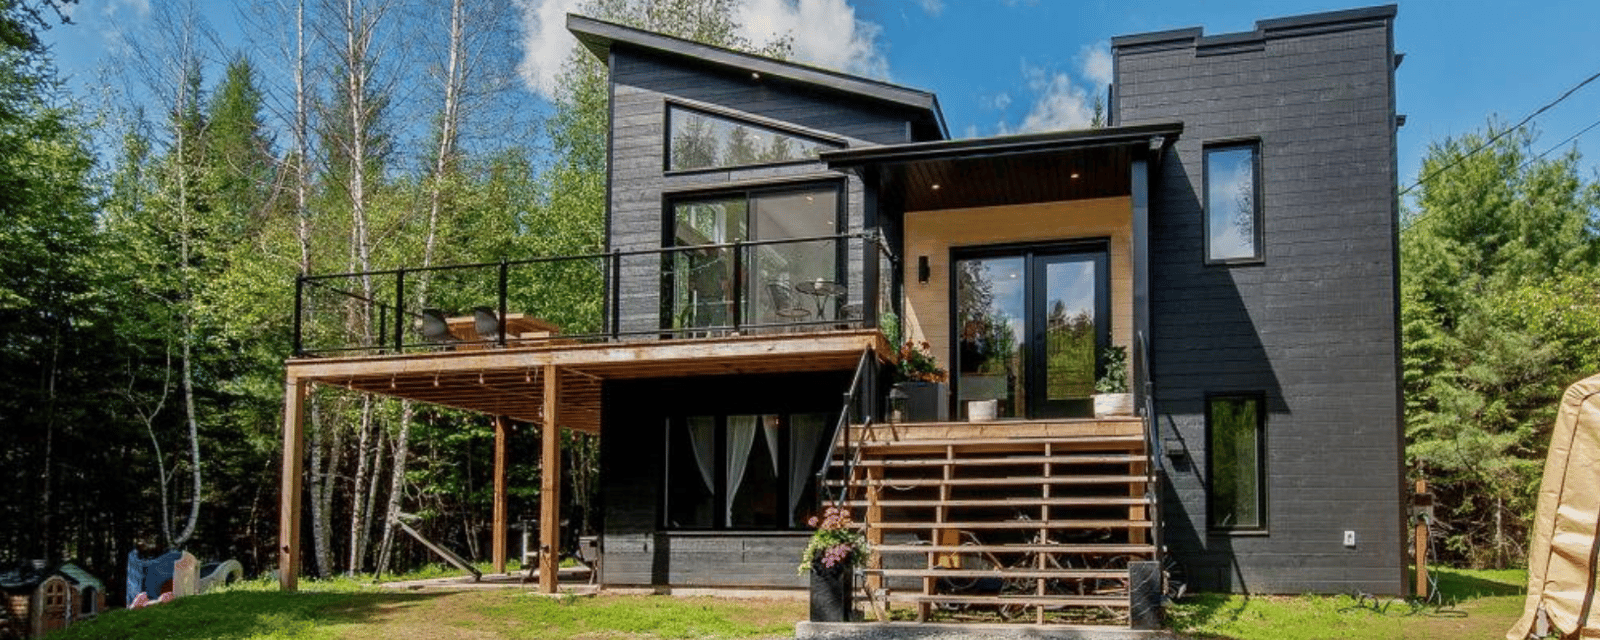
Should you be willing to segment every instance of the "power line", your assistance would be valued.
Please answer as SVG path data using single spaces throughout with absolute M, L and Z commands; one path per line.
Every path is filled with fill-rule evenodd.
M 1530 114 L 1513 126 L 1499 132 L 1477 147 L 1459 156 L 1444 166 L 1438 168 L 1419 179 L 1398 194 L 1402 196 L 1435 177 L 1441 173 L 1452 168 L 1467 159 L 1485 149 L 1506 135 L 1521 128 L 1533 119 L 1562 102 L 1583 87 L 1600 77 L 1599 71 L 1570 88 L 1559 97 Z

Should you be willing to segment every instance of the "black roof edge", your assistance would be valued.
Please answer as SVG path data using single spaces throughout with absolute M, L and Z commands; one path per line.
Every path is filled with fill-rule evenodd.
M 1269 31 L 1296 29 L 1340 23 L 1364 22 L 1375 20 L 1391 19 L 1397 15 L 1397 5 L 1389 4 L 1361 8 L 1324 12 L 1261 20 L 1255 22 L 1255 30 L 1206 36 L 1202 28 L 1194 27 L 1114 37 L 1110 40 L 1113 48 L 1142 46 L 1189 41 L 1199 46 L 1236 43 L 1269 38 Z
M 1182 122 L 1166 122 L 1094 129 L 1084 129 L 1032 134 L 863 147 L 821 152 L 820 157 L 832 170 L 872 164 L 887 164 L 953 158 L 1044 152 L 1070 149 L 1147 143 L 1154 138 L 1162 138 L 1163 146 L 1171 145 L 1183 130 Z
M 718 47 L 576 14 L 568 13 L 566 27 L 583 45 L 603 61 L 608 59 L 607 52 L 613 44 L 619 43 L 672 55 L 710 65 L 756 73 L 923 112 L 942 137 L 949 138 L 947 126 L 935 95 L 931 92 L 831 70 Z

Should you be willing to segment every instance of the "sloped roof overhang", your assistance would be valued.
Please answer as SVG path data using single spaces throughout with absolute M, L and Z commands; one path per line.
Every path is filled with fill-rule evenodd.
M 1181 135 L 1182 123 L 1155 123 L 1129 126 L 855 148 L 824 152 L 820 157 L 832 169 L 855 171 L 877 187 L 881 206 L 913 211 L 1007 205 L 1127 195 L 1131 185 L 1129 173 L 1132 160 L 1143 158 L 1155 159 Z
M 930 92 L 835 71 L 709 45 L 574 14 L 567 14 L 567 28 L 588 49 L 602 61 L 608 61 L 610 51 L 618 45 L 724 70 L 748 74 L 762 82 L 787 83 L 856 100 L 863 100 L 910 112 L 915 138 L 921 140 L 948 139 L 948 132 L 936 95 Z

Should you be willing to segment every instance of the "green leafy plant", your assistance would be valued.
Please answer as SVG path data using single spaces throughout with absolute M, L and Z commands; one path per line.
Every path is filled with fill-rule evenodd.
M 931 347 L 928 342 L 914 343 L 908 339 L 901 347 L 899 351 L 899 362 L 897 370 L 901 379 L 906 381 L 945 382 L 948 377 L 946 370 L 940 366 L 930 353 Z
M 835 567 L 858 567 L 863 565 L 870 553 L 870 548 L 864 534 L 855 528 L 848 510 L 837 506 L 828 506 L 821 517 L 813 516 L 808 520 L 808 524 L 817 528 L 803 552 L 797 573 L 803 574 L 810 570 L 831 569 Z
M 1121 345 L 1112 345 L 1104 349 L 1103 353 L 1104 370 L 1096 382 L 1095 388 L 1098 393 L 1125 393 L 1129 392 L 1127 373 L 1128 356 L 1126 347 Z

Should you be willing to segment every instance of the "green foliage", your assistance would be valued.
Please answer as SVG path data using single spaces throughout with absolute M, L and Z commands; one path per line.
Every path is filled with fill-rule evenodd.
M 1492 124 L 1489 131 L 1435 144 L 1421 170 L 1424 175 L 1450 163 L 1455 165 L 1424 184 L 1401 244 L 1403 365 L 1409 464 L 1418 476 L 1430 479 L 1443 507 L 1437 514 L 1446 534 L 1441 557 L 1473 566 L 1502 567 L 1520 563 L 1556 403 L 1567 384 L 1600 370 L 1596 329 L 1600 316 L 1595 304 L 1600 278 L 1597 223 L 1600 219 L 1600 184 L 1578 177 L 1576 150 L 1552 159 L 1532 158 L 1529 148 L 1535 137 L 1525 130 L 1510 133 L 1474 156 L 1465 155 L 1497 133 Z
M 948 379 L 947 371 L 938 364 L 931 354 L 931 345 L 927 342 L 915 343 L 908 340 L 902 344 L 899 350 L 896 372 L 898 380 L 930 382 L 943 382 Z
M 808 521 L 809 525 L 816 528 L 806 547 L 802 552 L 797 572 L 803 574 L 809 571 L 840 567 L 851 568 L 863 566 L 872 552 L 864 533 L 855 527 L 847 508 L 831 505 L 826 507 L 822 516 L 813 516 Z
M 1127 379 L 1128 365 L 1127 347 L 1120 345 L 1110 345 L 1103 352 L 1103 372 L 1096 381 L 1095 390 L 1099 393 L 1127 393 L 1129 388 Z

